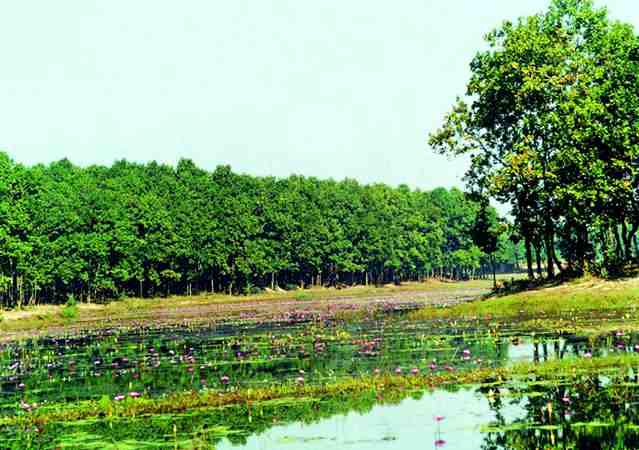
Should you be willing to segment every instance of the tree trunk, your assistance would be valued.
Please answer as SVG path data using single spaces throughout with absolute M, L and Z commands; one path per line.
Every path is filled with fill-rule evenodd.
M 493 253 L 490 258 L 492 268 L 493 278 L 493 289 L 495 289 L 497 288 L 496 277 L 495 260 L 495 256 Z
M 552 254 L 552 256 L 555 263 L 555 264 L 560 272 L 562 272 L 563 271 L 561 263 L 558 258 L 555 251 L 553 249 Z
M 633 255 L 632 244 L 634 237 L 637 232 L 638 225 L 633 225 L 630 230 L 629 230 L 625 221 L 622 223 L 622 227 L 624 243 L 625 248 L 626 258 L 629 261 L 633 259 Z
M 541 243 L 536 243 L 535 248 L 535 255 L 536 259 L 537 273 L 540 278 L 543 277 L 542 271 L 541 258 Z
M 533 266 L 532 257 L 531 244 L 529 236 L 526 236 L 525 239 L 526 261 L 527 267 L 527 271 L 529 280 L 533 280 L 534 278 Z
M 547 265 L 546 270 L 548 279 L 554 279 L 555 275 L 554 266 L 554 260 L 553 256 L 554 250 L 554 242 L 552 229 L 550 225 L 548 225 L 545 232 L 544 240 L 544 244 L 546 249 Z
M 616 250 L 615 252 L 618 259 L 619 260 L 624 260 L 625 258 L 624 252 L 623 249 L 623 243 L 622 245 L 623 240 L 621 236 L 619 226 L 615 225 L 614 224 L 613 233 L 615 242 L 615 246 Z

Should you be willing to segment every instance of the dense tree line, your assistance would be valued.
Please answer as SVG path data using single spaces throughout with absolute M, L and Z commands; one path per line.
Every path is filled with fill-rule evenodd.
M 632 26 L 610 20 L 605 9 L 596 9 L 591 0 L 553 0 L 547 12 L 519 19 L 516 23 L 507 22 L 486 36 L 488 49 L 478 53 L 471 63 L 472 74 L 465 98 L 458 101 L 441 129 L 431 135 L 430 144 L 441 153 L 470 155 L 472 163 L 466 178 L 470 191 L 511 204 L 517 233 L 524 243 L 529 276 L 533 278 L 534 254 L 539 268 L 542 254 L 547 277 L 554 278 L 557 269 L 569 273 L 597 272 L 609 275 L 636 261 L 639 254 L 637 235 L 639 228 L 639 39 Z
M 480 206 L 457 189 L 422 192 L 403 187 L 393 188 L 380 184 L 362 185 L 350 179 L 340 182 L 295 176 L 283 179 L 235 174 L 225 165 L 210 173 L 183 159 L 176 167 L 151 163 L 143 165 L 120 161 L 110 167 L 96 166 L 80 168 L 65 160 L 46 165 L 27 167 L 13 162 L 6 154 L 0 154 L 0 296 L 5 306 L 63 301 L 70 295 L 87 300 L 125 296 L 148 296 L 213 291 L 243 293 L 263 288 L 361 283 L 385 283 L 434 276 L 461 278 L 476 275 L 487 263 L 486 255 L 474 243 L 471 232 Z

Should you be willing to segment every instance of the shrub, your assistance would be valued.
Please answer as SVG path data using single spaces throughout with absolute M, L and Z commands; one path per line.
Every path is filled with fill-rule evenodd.
M 77 304 L 77 302 L 74 295 L 73 294 L 69 294 L 67 297 L 67 302 L 66 300 L 65 306 L 69 307 L 72 306 L 76 306 Z
M 67 298 L 65 305 L 61 312 L 61 316 L 65 319 L 74 319 L 78 316 L 78 311 L 77 302 L 73 294 L 69 294 Z
M 72 319 L 76 318 L 78 314 L 78 310 L 77 306 L 65 306 L 62 310 L 61 314 L 63 318 L 68 319 Z
M 302 291 L 296 292 L 295 299 L 301 301 L 306 300 L 310 300 L 311 298 L 311 297 L 310 293 Z

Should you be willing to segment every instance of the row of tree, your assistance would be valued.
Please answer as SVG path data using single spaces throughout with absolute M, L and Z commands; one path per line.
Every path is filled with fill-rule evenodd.
M 610 20 L 605 9 L 596 9 L 591 0 L 553 0 L 547 12 L 519 19 L 516 23 L 507 22 L 486 36 L 488 49 L 478 53 L 471 63 L 472 74 L 465 99 L 459 99 L 441 129 L 431 135 L 429 142 L 439 152 L 453 155 L 468 154 L 472 162 L 466 178 L 470 191 L 511 204 L 517 233 L 525 245 L 529 276 L 533 278 L 533 254 L 545 255 L 547 276 L 553 279 L 557 269 L 573 273 L 592 271 L 611 274 L 636 261 L 639 251 L 637 232 L 639 228 L 639 39 L 632 26 Z
M 284 179 L 253 177 L 234 173 L 225 165 L 210 173 L 184 159 L 175 167 L 152 163 L 144 165 L 121 161 L 109 166 L 78 167 L 65 160 L 50 164 L 24 167 L 0 152 L 0 298 L 5 306 L 64 301 L 69 294 L 87 300 L 131 295 L 146 296 L 213 291 L 242 293 L 264 288 L 350 283 L 383 283 L 434 276 L 463 277 L 477 275 L 489 262 L 472 237 L 479 211 L 484 210 L 496 221 L 494 209 L 482 207 L 457 189 L 426 192 L 380 185 L 361 185 L 351 179 L 340 182 L 295 176 Z M 514 260 L 513 246 L 506 243 L 500 259 Z

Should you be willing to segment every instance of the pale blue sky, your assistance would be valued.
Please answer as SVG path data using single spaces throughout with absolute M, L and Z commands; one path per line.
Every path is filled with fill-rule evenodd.
M 452 162 L 430 153 L 425 142 L 428 132 L 436 128 L 457 95 L 464 93 L 470 59 L 482 45 L 481 36 L 504 20 L 537 12 L 547 6 L 549 0 L 411 0 L 389 1 L 363 0 L 186 0 L 182 1 L 114 0 L 4 1 L 0 5 L 0 148 L 27 165 L 67 157 L 78 164 L 109 163 L 117 159 L 174 163 L 181 157 L 191 158 L 200 166 L 212 170 L 217 164 L 230 164 L 237 171 L 251 174 L 284 176 L 294 173 L 341 179 L 347 176 L 366 182 L 404 183 L 419 188 L 460 185 L 465 161 Z M 599 0 L 599 5 L 607 5 L 613 17 L 639 26 L 638 0 Z

